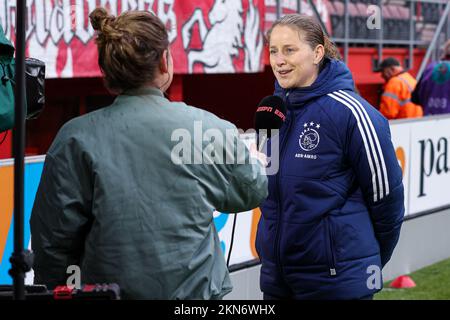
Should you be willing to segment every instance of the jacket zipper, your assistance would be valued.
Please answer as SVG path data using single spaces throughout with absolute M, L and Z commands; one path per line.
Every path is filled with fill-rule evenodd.
M 328 264 L 330 276 L 334 277 L 335 276 L 337 275 L 336 266 L 336 261 L 334 251 L 334 246 L 330 223 L 328 215 L 325 219 L 326 229 L 326 235 L 328 238 L 328 246 L 330 253 L 328 256 Z
M 293 112 L 291 112 L 291 116 L 289 120 L 288 128 L 287 129 L 280 145 L 279 171 L 277 175 L 275 188 L 278 202 L 277 211 L 277 225 L 275 245 L 274 251 L 276 256 L 278 266 L 282 275 L 283 273 L 281 261 L 280 246 L 281 213 L 282 211 L 281 192 L 279 187 L 280 185 L 280 180 L 283 160 L 285 152 L 285 145 L 292 127 L 295 121 L 295 116 Z M 285 101 L 287 106 L 289 104 L 288 100 L 289 92 L 287 92 Z

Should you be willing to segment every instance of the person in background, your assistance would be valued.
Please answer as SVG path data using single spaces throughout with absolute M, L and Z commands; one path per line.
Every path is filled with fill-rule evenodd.
M 0 146 L 5 140 L 9 130 L 13 128 L 14 124 L 14 79 L 15 67 L 14 54 L 15 50 L 13 44 L 7 39 L 5 34 L 1 25 L 0 26 L 0 102 Z
M 338 50 L 323 32 L 319 23 L 312 17 L 296 14 L 283 16 L 274 23 L 267 36 L 270 53 L 270 63 L 276 79 L 275 94 L 284 100 L 288 110 L 286 119 L 279 133 L 279 170 L 277 174 L 269 176 L 269 196 L 261 205 L 262 215 L 258 226 L 256 247 L 262 262 L 260 280 L 260 286 L 265 299 L 371 299 L 382 286 L 381 269 L 390 259 L 399 238 L 404 212 L 404 193 L 401 172 L 390 137 L 389 123 L 375 108 L 354 92 L 354 83 L 350 71 L 342 61 L 337 60 Z M 375 271 L 378 285 L 368 279 Z
M 411 95 L 416 85 L 416 81 L 414 77 L 403 69 L 398 60 L 392 57 L 389 57 L 382 61 L 376 72 L 380 72 L 383 78 L 386 82 L 381 98 L 381 101 L 379 111 L 388 119 L 414 118 L 423 116 L 423 111 L 421 106 L 411 102 Z
M 440 61 L 430 63 L 425 70 L 412 95 L 412 102 L 419 104 L 423 107 L 424 115 L 433 115 L 450 113 L 450 40 L 448 40 L 443 47 L 443 52 Z
M 97 32 L 98 61 L 108 88 L 119 95 L 112 105 L 69 121 L 61 128 L 47 153 L 43 172 L 31 216 L 32 249 L 35 255 L 34 271 L 36 284 L 45 284 L 51 289 L 58 285 L 66 285 L 67 268 L 72 265 L 80 266 L 82 284 L 118 283 L 123 299 L 220 299 L 233 289 L 213 219 L 214 209 L 223 212 L 241 212 L 257 207 L 267 195 L 267 180 L 263 162 L 249 160 L 250 155 L 235 126 L 201 109 L 170 101 L 163 96 L 173 80 L 173 62 L 166 28 L 159 18 L 150 12 L 140 11 L 128 11 L 117 17 L 110 15 L 102 8 L 97 8 L 90 15 L 91 24 Z M 194 130 L 196 123 L 202 125 L 203 130 L 214 130 L 231 139 L 225 143 L 205 141 L 194 141 Z M 201 152 L 212 145 L 214 154 L 241 161 L 216 161 Z M 181 135 L 187 147 L 174 152 Z M 233 158 L 236 150 L 244 150 L 239 159 Z M 256 149 L 252 156 L 261 157 Z M 202 159 L 194 158 L 199 151 Z

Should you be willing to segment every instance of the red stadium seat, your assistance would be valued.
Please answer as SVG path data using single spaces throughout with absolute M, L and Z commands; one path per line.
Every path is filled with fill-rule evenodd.
M 386 39 L 390 40 L 394 40 L 399 38 L 399 26 L 397 17 L 397 13 L 395 9 L 389 8 L 392 6 L 387 5 L 386 6 L 382 6 L 383 24 L 383 38 Z
M 363 18 L 366 23 L 369 15 L 368 12 L 368 4 L 360 2 L 359 2 L 357 3 L 356 4 L 357 10 L 359 11 L 359 15 Z M 375 39 L 378 37 L 378 33 L 376 29 L 368 29 L 367 26 L 363 26 L 366 31 L 363 37 L 369 39 Z
M 348 5 L 349 15 L 353 17 L 358 16 L 360 16 L 360 14 L 358 10 L 356 5 L 353 3 L 349 2 Z
M 349 13 L 352 18 L 350 19 L 352 20 L 350 34 L 355 38 L 363 39 L 367 39 L 368 37 L 367 19 L 368 19 L 367 12 L 367 5 L 357 2 L 359 3 L 349 3 Z
M 327 3 L 328 9 L 330 13 L 330 17 L 332 26 L 332 31 L 333 37 L 338 38 L 344 38 L 344 5 L 343 3 L 338 1 L 333 1 L 335 2 L 328 1 Z
M 400 34 L 400 38 L 401 40 L 405 40 L 409 39 L 410 34 L 409 29 L 410 31 L 410 19 L 411 21 L 410 14 L 410 8 L 408 7 L 402 6 L 398 6 L 397 9 L 401 21 L 400 22 L 400 30 L 401 30 Z M 414 25 L 413 30 L 416 29 Z M 415 24 L 415 21 L 412 22 Z
M 337 15 L 343 16 L 344 14 L 345 6 L 344 8 L 344 3 L 340 1 L 333 1 L 333 5 L 336 11 L 335 11 Z

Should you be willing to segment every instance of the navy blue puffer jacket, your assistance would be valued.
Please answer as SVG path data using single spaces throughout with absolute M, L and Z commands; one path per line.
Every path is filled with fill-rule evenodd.
M 284 90 L 276 83 L 275 95 L 282 97 L 288 106 L 287 119 L 280 131 L 279 170 L 277 174 L 269 177 L 269 196 L 261 207 L 262 215 L 258 228 L 256 246 L 262 262 L 260 283 L 262 291 L 270 295 L 300 299 L 356 299 L 376 293 L 382 280 L 374 281 L 373 276 L 388 262 L 397 243 L 404 214 L 404 196 L 401 171 L 391 140 L 388 121 L 371 105 L 354 92 L 354 85 L 350 71 L 343 62 L 328 59 L 313 86 Z

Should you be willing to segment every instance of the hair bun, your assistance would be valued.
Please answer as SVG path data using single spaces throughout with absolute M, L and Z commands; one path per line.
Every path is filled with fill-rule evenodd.
M 107 11 L 103 8 L 97 8 L 91 12 L 89 16 L 91 24 L 94 30 L 102 32 L 107 19 L 113 19 L 113 16 L 110 16 Z

